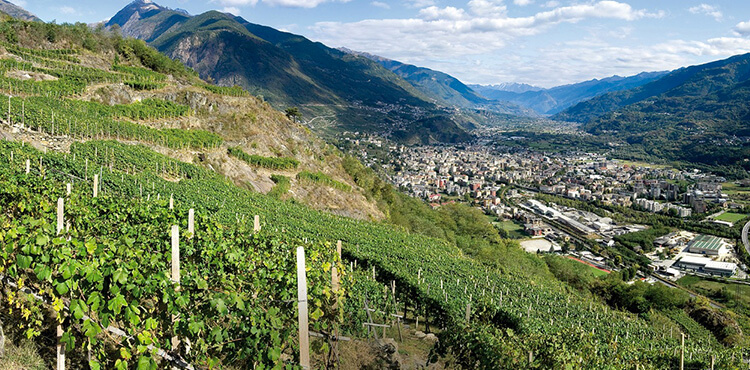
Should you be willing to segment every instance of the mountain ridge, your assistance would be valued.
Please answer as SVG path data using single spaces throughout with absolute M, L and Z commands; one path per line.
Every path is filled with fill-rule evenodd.
M 30 21 L 41 22 L 42 20 L 35 15 L 23 8 L 6 0 L 0 0 L 0 12 L 4 12 L 12 17 L 23 20 Z
M 611 91 L 617 91 L 639 86 L 654 80 L 666 74 L 668 72 L 643 72 L 635 75 L 624 77 L 617 75 L 600 79 L 594 79 L 576 83 L 558 86 L 546 89 L 541 89 L 536 90 L 528 88 L 521 92 L 509 91 L 502 85 L 494 87 L 490 86 L 471 85 L 481 94 L 488 98 L 509 102 L 532 109 L 540 114 L 553 115 L 573 105 Z
M 454 122 L 449 112 L 433 104 L 429 98 L 405 80 L 370 59 L 345 53 L 298 35 L 251 23 L 241 17 L 213 11 L 191 16 L 151 3 L 137 1 L 126 6 L 107 23 L 108 27 L 120 26 L 124 34 L 145 40 L 162 52 L 196 70 L 201 77 L 210 79 L 224 86 L 240 85 L 255 95 L 261 95 L 279 109 L 297 105 L 304 116 L 321 118 L 313 128 L 328 135 L 344 130 L 376 132 L 389 136 L 397 132 L 401 133 L 397 137 L 415 138 L 423 137 L 412 124 L 425 118 L 440 119 L 441 125 L 429 125 L 434 129 L 446 128 L 447 136 L 440 132 L 432 132 L 425 137 L 450 137 L 465 141 L 471 137 L 462 126 L 468 122 Z M 462 131 L 462 135 L 451 134 Z
M 680 68 L 656 80 L 633 89 L 609 93 L 578 104 L 554 116 L 553 119 L 581 122 L 583 130 L 595 135 L 615 137 L 651 156 L 721 166 L 736 166 L 740 168 L 750 169 L 745 159 L 750 157 L 750 130 L 747 125 L 750 120 L 750 107 L 746 104 L 750 97 L 750 52 L 705 64 Z

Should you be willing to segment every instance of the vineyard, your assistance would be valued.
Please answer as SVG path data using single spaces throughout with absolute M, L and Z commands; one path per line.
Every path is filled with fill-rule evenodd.
M 413 315 L 422 315 L 432 327 L 442 329 L 436 354 L 451 352 L 463 367 L 526 364 L 529 350 L 534 354 L 532 369 L 569 365 L 585 368 L 674 368 L 679 361 L 679 333 L 662 333 L 634 315 L 616 311 L 584 297 L 560 283 L 542 277 L 533 281 L 518 271 L 498 272 L 471 260 L 443 241 L 403 233 L 384 225 L 341 218 L 239 189 L 209 171 L 151 152 L 147 147 L 91 141 L 73 146 L 70 154 L 44 153 L 11 142 L 2 142 L 3 173 L 3 235 L 7 246 L 3 254 L 3 273 L 49 294 L 51 300 L 71 301 L 71 311 L 62 313 L 68 323 L 82 314 L 93 319 L 76 335 L 74 324 L 69 335 L 79 345 L 97 337 L 100 329 L 113 321 L 128 328 L 130 334 L 169 349 L 168 338 L 155 338 L 168 325 L 170 316 L 191 317 L 188 323 L 178 322 L 174 332 L 192 342 L 191 361 L 204 364 L 253 363 L 279 364 L 279 353 L 286 353 L 285 359 L 295 358 L 294 319 L 292 251 L 296 245 L 305 245 L 312 262 L 308 273 L 320 299 L 320 317 L 330 317 L 329 283 L 331 263 L 337 263 L 330 242 L 339 239 L 344 241 L 344 259 L 375 270 L 377 280 L 386 285 L 393 280 L 397 297 Z M 677 317 L 690 335 L 685 358 L 704 367 L 714 355 L 718 364 L 740 366 L 744 349 L 723 347 L 703 331 L 693 334 L 695 322 L 685 315 Z M 185 242 L 184 278 L 180 291 L 173 291 L 167 274 L 169 225 L 176 224 L 185 229 L 185 207 L 194 207 L 199 214 L 195 237 Z M 63 238 L 53 234 L 54 199 L 64 196 L 65 181 L 75 184 L 65 212 L 72 225 Z M 348 280 L 344 323 L 362 319 L 359 293 L 378 289 L 359 288 L 359 279 Z M 246 225 L 250 215 L 261 214 L 264 231 L 255 237 Z M 92 173 L 101 174 L 102 198 L 90 199 Z M 114 361 L 104 344 L 100 345 L 96 361 Z M 23 171 L 25 158 L 42 166 L 28 176 Z M 318 322 L 319 331 L 342 321 L 332 318 Z M 154 358 L 138 347 L 126 347 L 127 353 Z M 166 200 L 172 195 L 177 206 L 170 212 Z M 345 327 L 355 335 L 363 330 L 355 324 Z M 246 328 L 236 320 L 256 317 Z M 466 304 L 471 303 L 470 323 L 465 321 Z M 398 309 L 386 300 L 379 309 Z M 242 330 L 257 331 L 259 326 L 269 330 L 250 335 Z M 158 306 L 157 290 L 168 307 Z M 86 268 L 94 264 L 103 278 Z M 266 275 L 252 276 L 239 271 L 255 271 Z M 166 176 L 182 178 L 177 182 L 163 180 Z M 267 351 L 258 343 L 275 343 Z M 138 325 L 150 319 L 152 329 Z M 258 292 L 269 294 L 265 302 Z
M 150 91 L 170 88 L 176 75 L 174 62 L 140 57 L 142 66 L 113 63 L 104 70 L 85 65 L 89 51 L 55 49 L 35 50 L 4 42 L 1 46 L 14 57 L 0 60 L 0 102 L 9 101 L 2 128 L 28 129 L 73 141 L 67 152 L 40 151 L 22 143 L 0 140 L 0 316 L 16 323 L 25 336 L 48 346 L 59 327 L 59 342 L 72 367 L 152 369 L 177 365 L 168 359 L 178 358 L 195 368 L 299 368 L 304 345 L 297 339 L 299 306 L 295 250 L 304 247 L 308 284 L 309 330 L 323 337 L 315 348 L 323 359 L 335 350 L 333 335 L 367 337 L 366 321 L 386 322 L 395 314 L 420 321 L 427 331 L 436 331 L 440 340 L 431 353 L 432 361 L 444 355 L 460 368 L 679 369 L 682 334 L 687 334 L 684 354 L 686 369 L 707 368 L 713 359 L 717 368 L 746 368 L 749 348 L 724 347 L 704 328 L 680 310 L 663 317 L 674 331 L 639 316 L 613 309 L 546 274 L 533 275 L 516 265 L 491 266 L 465 256 L 459 248 L 445 240 L 408 232 L 387 224 L 340 217 L 282 199 L 290 188 L 290 178 L 274 174 L 275 189 L 268 196 L 240 188 L 208 166 L 189 164 L 154 151 L 144 144 L 179 149 L 225 152 L 258 167 L 285 170 L 300 166 L 293 158 L 252 156 L 236 147 L 227 147 L 222 137 L 210 131 L 175 128 L 195 114 L 188 106 L 155 97 L 132 103 L 105 105 L 82 97 L 95 84 L 112 84 Z M 352 192 L 352 187 L 321 172 L 299 171 L 296 180 Z M 195 82 L 191 88 L 239 98 L 247 95 L 243 90 Z M 116 44 L 123 55 L 151 53 L 142 44 L 120 40 Z M 174 241 L 179 245 L 178 279 L 174 279 Z M 547 270 L 543 260 L 531 257 L 539 269 Z M 342 257 L 336 252 L 335 241 L 343 241 Z M 318 360 L 315 366 L 328 368 L 328 360 Z M 254 226 L 254 215 L 260 216 L 260 230 Z

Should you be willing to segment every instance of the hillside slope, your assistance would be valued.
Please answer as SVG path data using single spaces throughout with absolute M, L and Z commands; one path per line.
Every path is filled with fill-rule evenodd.
M 610 135 L 624 141 L 649 155 L 675 160 L 681 160 L 721 166 L 743 166 L 749 168 L 744 160 L 750 157 L 750 148 L 748 124 L 750 120 L 750 109 L 746 103 L 750 94 L 750 53 L 706 64 L 682 68 L 652 82 L 634 89 L 606 94 L 574 106 L 556 115 L 556 119 L 584 122 L 584 130 L 597 135 Z
M 238 88 L 221 88 L 204 83 L 183 67 L 148 47 L 143 42 L 109 35 L 95 35 L 92 50 L 80 49 L 63 52 L 61 48 L 77 41 L 62 39 L 69 29 L 60 27 L 58 45 L 46 40 L 46 26 L 40 23 L 38 33 L 31 26 L 24 36 L 24 46 L 45 47 L 51 51 L 41 51 L 5 43 L 0 48 L 2 82 L 13 90 L 12 124 L 22 124 L 13 135 L 40 143 L 46 141 L 36 137 L 39 125 L 50 124 L 44 117 L 32 112 L 36 108 L 54 115 L 58 122 L 69 122 L 71 126 L 50 128 L 69 131 L 78 135 L 143 142 L 158 151 L 183 161 L 201 164 L 252 190 L 267 193 L 276 187 L 272 175 L 289 178 L 289 187 L 277 195 L 285 199 L 295 199 L 317 208 L 360 219 L 381 219 L 384 215 L 374 204 L 365 198 L 342 167 L 343 156 L 306 129 L 266 103 Z M 297 175 L 302 172 L 323 173 L 354 190 L 347 191 L 298 180 Z M 249 162 L 229 153 L 229 147 L 254 158 Z M 75 139 L 66 138 L 56 141 L 57 148 L 66 149 Z M 286 160 L 294 165 L 280 167 L 275 164 Z M 148 65 L 160 72 L 144 69 L 141 65 Z
M 159 6 L 149 1 L 137 0 L 119 12 L 106 25 L 110 27 L 119 26 L 125 34 L 145 40 L 167 55 L 181 61 L 198 72 L 201 77 L 211 79 L 224 86 L 242 86 L 252 93 L 261 96 L 277 108 L 283 109 L 290 106 L 299 106 L 305 121 L 322 133 L 332 134 L 344 130 L 374 132 L 388 136 L 395 132 L 403 132 L 410 139 L 417 137 L 417 129 L 410 124 L 425 117 L 444 121 L 440 127 L 449 127 L 448 132 L 464 130 L 451 119 L 451 113 L 438 108 L 423 94 L 401 78 L 369 59 L 348 54 L 296 35 L 248 22 L 242 18 L 214 11 L 192 16 Z M 470 136 L 465 133 L 459 136 L 448 135 L 459 140 L 466 140 Z M 433 132 L 431 137 L 446 137 L 439 132 Z
M 643 317 L 620 311 L 555 279 L 540 256 L 525 253 L 516 243 L 504 240 L 479 210 L 456 204 L 438 212 L 363 175 L 368 169 L 349 157 L 346 166 L 359 165 L 356 183 L 337 173 L 336 152 L 265 103 L 236 88 L 222 88 L 202 82 L 189 70 L 138 41 L 73 26 L 13 22 L 8 25 L 29 44 L 10 43 L 1 32 L 0 98 L 9 100 L 9 112 L 0 125 L 0 237 L 0 281 L 0 314 L 14 335 L 34 339 L 48 364 L 54 363 L 55 342 L 60 342 L 70 368 L 165 368 L 173 365 L 167 357 L 179 357 L 199 368 L 299 367 L 298 308 L 309 306 L 309 329 L 323 338 L 313 340 L 314 368 L 334 367 L 336 342 L 330 333 L 368 341 L 364 322 L 391 323 L 395 313 L 439 334 L 435 355 L 445 354 L 454 366 L 469 368 L 632 368 L 634 364 L 651 369 L 671 368 L 678 360 L 679 332 L 689 333 L 690 366 L 705 368 L 713 355 L 721 368 L 738 368 L 750 354 L 747 346 L 724 347 L 681 310 L 673 320 L 650 313 Z M 273 174 L 277 188 L 310 190 L 315 199 L 356 197 L 359 183 L 407 206 L 418 207 L 430 232 L 344 217 L 283 199 L 287 190 L 270 197 L 232 175 L 236 172 L 263 177 L 264 170 Z M 295 261 L 304 257 L 309 285 L 299 299 Z M 45 42 L 47 26 L 61 35 L 56 44 Z M 616 276 L 603 283 L 626 284 Z M 250 221 L 258 214 L 261 231 Z M 343 241 L 341 255 L 333 244 Z

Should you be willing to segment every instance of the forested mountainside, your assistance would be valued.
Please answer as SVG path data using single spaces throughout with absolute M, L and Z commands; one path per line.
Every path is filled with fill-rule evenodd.
M 747 166 L 746 158 L 750 157 L 750 133 L 749 129 L 750 113 L 747 102 L 750 73 L 750 54 L 745 54 L 706 64 L 682 68 L 652 82 L 634 89 L 606 94 L 574 106 L 556 115 L 555 119 L 582 122 L 584 130 L 596 135 L 608 135 L 619 139 L 648 155 L 667 159 L 726 166 Z

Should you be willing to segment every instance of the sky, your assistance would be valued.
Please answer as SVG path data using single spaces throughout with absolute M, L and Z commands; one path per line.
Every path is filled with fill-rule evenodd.
M 249 21 L 302 35 L 332 47 L 345 47 L 448 73 L 466 83 L 491 84 L 514 82 L 549 87 L 615 75 L 626 76 L 646 71 L 664 71 L 721 59 L 750 51 L 750 0 L 696 1 L 684 0 L 271 0 L 155 0 L 159 5 L 187 10 L 192 15 L 214 9 L 242 16 Z M 127 4 L 129 0 L 10 0 L 47 21 L 92 23 L 108 19 Z

